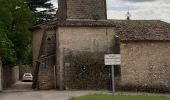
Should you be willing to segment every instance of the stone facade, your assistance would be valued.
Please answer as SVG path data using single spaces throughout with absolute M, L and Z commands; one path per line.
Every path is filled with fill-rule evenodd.
M 170 68 L 170 51 L 169 53 L 170 47 L 170 42 L 158 41 L 124 41 L 126 42 L 121 42 L 121 47 L 120 45 L 121 51 L 122 60 L 121 69 L 121 75 L 122 79 L 121 80 L 121 84 L 122 86 L 131 88 L 147 90 L 152 89 L 152 90 L 156 89 L 165 91 L 170 90 L 170 72 L 169 74 Z
M 67 19 L 89 19 L 102 20 L 107 19 L 106 12 L 106 1 L 104 0 L 59 0 L 59 5 L 60 3 L 59 10 L 60 12 L 59 13 L 60 17 L 62 15 L 61 19 L 62 17 L 63 19 L 63 17 Z M 95 7 L 94 5 L 95 3 Z M 64 14 L 63 12 L 64 10 Z M 65 17 L 66 16 L 68 17 Z
M 55 60 L 55 56 L 54 54 L 56 50 L 56 39 L 55 41 L 56 36 L 54 35 L 56 35 L 55 30 L 52 30 L 45 29 L 36 31 L 35 32 L 33 35 L 33 69 L 35 72 L 36 62 L 39 61 L 40 63 L 38 75 L 38 89 L 42 89 L 44 90 L 49 89 L 53 89 L 55 85 L 54 84 L 54 70 Z M 45 44 L 42 46 L 40 45 Z M 41 49 L 41 54 L 40 52 Z
M 63 48 L 72 50 L 77 51 L 87 51 L 94 52 L 99 51 L 103 52 L 104 51 L 108 51 L 108 48 L 113 49 L 114 39 L 115 31 L 114 27 L 59 27 L 58 30 L 58 38 L 57 36 L 59 43 L 59 48 Z
M 54 78 L 55 77 L 54 74 L 55 67 L 54 69 L 55 65 L 54 67 L 55 60 L 54 62 L 55 58 L 56 57 L 50 57 L 46 60 L 41 62 L 44 62 L 42 63 L 41 63 L 38 76 L 38 85 L 39 87 L 38 88 L 42 90 L 54 89 L 55 85 L 55 84 L 54 81 L 55 83 Z
M 35 70 L 36 62 L 37 62 L 40 49 L 42 37 L 43 37 L 44 29 L 40 29 L 35 31 L 34 32 L 32 36 L 32 40 L 33 52 L 33 70 Z
M 109 74 L 110 74 L 109 68 L 105 68 L 104 63 L 104 54 L 107 53 L 112 52 L 114 47 L 114 39 L 115 29 L 112 27 L 59 27 L 58 30 L 58 43 L 59 43 L 57 47 L 57 57 L 56 59 L 58 71 L 57 74 L 58 78 L 57 80 L 57 84 L 60 89 L 104 89 L 108 88 L 108 82 L 110 78 Z M 96 84 L 100 81 L 98 85 Z

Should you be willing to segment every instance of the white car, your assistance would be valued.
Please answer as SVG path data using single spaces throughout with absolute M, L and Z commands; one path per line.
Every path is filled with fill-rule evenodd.
M 32 81 L 33 79 L 33 77 L 31 73 L 24 73 L 23 78 L 22 76 L 22 81 Z

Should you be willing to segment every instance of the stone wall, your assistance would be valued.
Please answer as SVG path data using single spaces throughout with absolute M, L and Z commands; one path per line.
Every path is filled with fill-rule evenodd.
M 42 38 L 43 36 L 44 30 L 42 29 L 43 30 L 38 30 L 34 32 L 33 31 L 32 38 L 33 52 L 33 69 L 35 69 L 37 59 L 38 59 L 39 52 Z
M 3 89 L 5 89 L 9 87 L 15 83 L 19 80 L 19 67 L 17 66 L 13 67 L 3 66 L 3 71 L 2 69 L 3 74 L 2 72 L 2 77 L 3 81 L 2 79 L 3 83 Z
M 113 51 L 114 45 L 114 35 L 115 31 L 114 28 L 110 27 L 109 28 L 103 27 L 59 27 L 58 32 L 58 41 L 57 56 L 56 61 L 57 59 L 57 84 L 60 88 L 69 89 L 108 89 L 109 85 L 109 80 L 111 80 L 110 73 L 110 68 L 104 66 L 104 54 L 106 53 L 110 53 Z M 62 85 L 62 87 L 59 86 Z
M 40 87 L 37 87 L 41 90 L 43 90 L 54 89 L 55 85 L 54 76 L 55 78 L 54 73 L 55 68 L 54 70 L 55 65 L 54 67 L 55 61 L 55 56 L 51 57 L 50 56 L 47 60 L 43 61 L 40 65 L 38 79 L 38 86 Z
M 54 69 L 55 61 L 56 45 L 56 31 L 54 30 L 47 30 L 43 29 L 45 30 L 40 30 L 33 33 L 33 63 L 34 69 L 33 69 L 35 72 L 36 62 L 36 61 L 40 60 L 40 64 L 41 63 L 39 67 L 38 78 L 38 86 L 37 88 L 44 90 L 49 89 L 53 89 L 55 85 L 54 84 Z M 41 43 L 42 41 L 41 41 L 43 37 L 43 33 L 45 37 L 44 39 L 46 40 L 43 40 L 43 44 L 42 49 L 41 47 Z M 40 48 L 41 48 L 42 54 L 41 52 L 40 58 L 42 59 L 38 59 Z
M 110 68 L 111 67 L 106 67 L 103 62 L 104 60 L 103 58 L 104 52 L 96 52 L 78 51 L 77 52 L 73 51 L 71 52 L 67 52 L 68 55 L 65 55 L 64 60 L 64 79 L 65 89 L 91 89 L 89 90 L 96 89 L 108 89 L 111 87 L 109 83 L 111 79 Z M 67 51 L 66 49 L 65 51 Z
M 124 86 L 124 89 L 132 89 L 146 91 L 158 91 L 156 90 L 163 91 L 169 91 L 170 89 L 170 51 L 170 42 L 148 41 L 137 41 L 133 42 L 121 42 L 121 47 L 120 45 L 121 51 L 122 60 L 121 71 L 121 85 Z
M 114 41 L 115 29 L 112 27 L 59 27 L 58 31 L 58 35 L 59 34 L 57 38 L 60 40 L 58 40 L 59 44 L 59 48 L 72 49 L 70 50 L 79 51 L 83 51 L 100 52 L 109 52 L 113 51 L 114 47 Z

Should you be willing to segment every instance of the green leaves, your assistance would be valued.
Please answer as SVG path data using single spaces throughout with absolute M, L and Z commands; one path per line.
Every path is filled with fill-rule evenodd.
M 22 61 L 24 57 L 24 54 L 27 49 L 27 46 L 31 44 L 31 34 L 28 29 L 30 27 L 35 23 L 35 16 L 33 13 L 25 3 L 21 0 L 0 0 L 0 55 L 2 59 L 2 63 L 4 64 L 11 65 L 11 66 L 16 64 L 18 60 L 19 61 Z
M 14 45 L 13 44 L 8 38 L 6 34 L 2 31 L 2 28 L 0 31 L 0 56 L 3 58 L 1 59 L 3 64 L 7 65 L 11 65 L 11 66 L 16 64 L 16 53 L 14 49 L 13 48 Z
M 39 25 L 39 23 L 43 23 L 43 22 L 51 20 L 55 18 L 56 9 L 54 7 L 52 3 L 49 2 L 52 0 L 24 0 L 29 7 L 33 12 L 35 12 L 37 19 L 36 17 L 36 21 Z M 38 8 L 42 10 L 37 10 Z

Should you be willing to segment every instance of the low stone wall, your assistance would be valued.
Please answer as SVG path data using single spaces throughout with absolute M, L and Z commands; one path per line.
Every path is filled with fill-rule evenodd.
M 2 77 L 3 81 L 2 79 L 3 85 L 3 89 L 5 89 L 9 87 L 15 83 L 19 80 L 19 67 L 17 66 L 13 67 L 3 66 L 2 69 Z
M 133 90 L 139 91 L 158 92 L 170 92 L 170 51 L 170 43 L 169 41 L 165 42 L 155 41 L 143 41 L 133 42 L 127 41 L 129 42 L 122 42 L 121 45 L 121 57 L 122 61 L 121 68 L 121 81 L 122 89 L 125 90 L 130 90 L 135 91 Z

